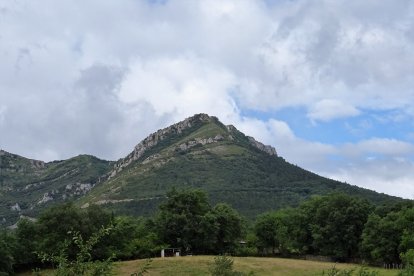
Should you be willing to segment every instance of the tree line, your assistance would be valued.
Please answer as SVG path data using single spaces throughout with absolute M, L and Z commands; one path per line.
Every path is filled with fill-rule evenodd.
M 341 194 L 335 194 L 314 197 L 304 202 L 296 208 L 288 208 L 266 213 L 257 217 L 255 221 L 248 221 L 229 205 L 222 203 L 211 206 L 205 192 L 201 190 L 172 190 L 168 193 L 165 202 L 160 205 L 156 214 L 149 218 L 139 218 L 115 215 L 99 206 L 93 205 L 88 208 L 81 209 L 70 203 L 53 207 L 44 211 L 35 222 L 21 218 L 15 230 L 0 230 L 0 273 L 11 274 L 17 269 L 30 269 L 47 265 L 53 265 L 53 258 L 42 258 L 42 256 L 57 256 L 65 250 L 64 254 L 69 259 L 75 259 L 79 254 L 79 240 L 88 241 L 103 229 L 106 233 L 93 243 L 89 257 L 94 260 L 124 260 L 159 256 L 161 248 L 179 248 L 182 254 L 230 254 L 242 256 L 274 255 L 291 256 L 301 256 L 306 254 L 327 256 L 336 261 L 363 261 L 377 265 L 405 262 L 410 265 L 414 259 L 414 204 L 408 201 L 390 205 L 375 206 L 366 200 Z

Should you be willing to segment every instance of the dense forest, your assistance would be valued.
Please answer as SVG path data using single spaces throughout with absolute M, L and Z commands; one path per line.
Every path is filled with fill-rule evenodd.
M 316 255 L 328 257 L 335 261 L 352 262 L 363 262 L 379 266 L 390 263 L 410 265 L 414 260 L 414 204 L 410 202 L 376 206 L 363 199 L 342 194 L 334 194 L 313 197 L 296 208 L 283 209 L 262 214 L 252 222 L 245 219 L 229 205 L 221 203 L 211 206 L 206 193 L 201 190 L 172 190 L 168 194 L 168 199 L 160 205 L 155 216 L 148 218 L 117 216 L 97 206 L 81 209 L 70 203 L 53 207 L 44 211 L 36 221 L 21 219 L 15 229 L 3 230 L 0 234 L 0 274 L 8 275 L 18 270 L 48 267 L 59 267 L 65 259 L 67 265 L 74 262 L 97 263 L 104 265 L 109 261 L 159 256 L 162 248 L 178 248 L 182 254 L 229 254 L 241 256 L 253 256 L 276 255 L 290 257 L 301 257 L 305 255 Z

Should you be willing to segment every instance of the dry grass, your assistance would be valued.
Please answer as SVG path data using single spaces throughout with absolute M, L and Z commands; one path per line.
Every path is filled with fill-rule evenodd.
M 234 266 L 235 270 L 246 272 L 254 271 L 256 275 L 294 276 L 309 275 L 321 275 L 322 271 L 330 269 L 334 265 L 339 269 L 345 269 L 358 268 L 358 266 L 350 264 L 335 264 L 327 262 L 323 262 L 300 260 L 275 258 L 234 257 Z M 213 261 L 213 256 L 191 256 L 187 257 L 165 258 L 163 259 L 159 258 L 153 259 L 148 275 L 154 276 L 161 275 L 192 275 L 196 276 L 209 275 L 209 266 Z M 137 260 L 133 261 L 121 262 L 116 264 L 116 275 L 130 275 L 134 272 L 138 271 L 141 266 L 145 263 L 145 260 Z M 373 270 L 378 270 L 380 275 L 391 276 L 397 275 L 398 271 L 393 271 L 374 268 Z

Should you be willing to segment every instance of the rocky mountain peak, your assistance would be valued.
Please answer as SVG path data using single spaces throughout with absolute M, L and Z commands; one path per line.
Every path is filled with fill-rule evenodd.
M 202 124 L 209 123 L 211 122 L 221 124 L 217 118 L 203 113 L 200 113 L 185 119 L 168 127 L 159 130 L 151 134 L 135 146 L 134 150 L 126 157 L 120 160 L 115 164 L 113 170 L 109 173 L 109 178 L 112 178 L 133 162 L 141 158 L 147 152 L 159 144 L 159 143 L 172 135 L 177 135 L 181 134 L 186 130 L 201 123 Z M 211 137 L 197 137 L 191 141 L 180 145 L 181 150 L 188 149 L 199 144 L 204 145 L 221 141 L 225 138 L 221 135 L 216 135 Z M 276 150 L 271 146 L 265 145 L 257 141 L 252 137 L 246 136 L 250 144 L 260 150 L 270 155 L 275 156 L 277 155 Z M 232 124 L 226 127 L 229 134 L 229 139 L 233 140 L 233 134 L 240 133 Z
M 182 121 L 165 128 L 159 130 L 151 134 L 146 138 L 136 145 L 132 153 L 129 154 L 126 158 L 122 159 L 115 164 L 114 168 L 110 174 L 109 178 L 114 176 L 121 171 L 127 166 L 136 160 L 142 157 L 147 151 L 155 146 L 166 138 L 172 134 L 181 134 L 185 130 L 193 126 L 198 123 L 204 123 L 209 122 L 213 120 L 217 120 L 217 118 L 208 116 L 207 114 L 200 113 L 186 119 Z

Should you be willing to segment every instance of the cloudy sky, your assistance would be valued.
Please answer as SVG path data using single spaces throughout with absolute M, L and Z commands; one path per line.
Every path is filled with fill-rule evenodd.
M 307 0 L 233 0 L 136 0 L 110 1 L 0 0 L 0 148 L 28 157 L 47 161 L 68 158 L 81 153 L 93 154 L 101 158 L 115 160 L 129 153 L 135 144 L 152 132 L 197 113 L 208 113 L 267 144 L 275 146 L 279 154 L 289 161 L 325 176 L 393 195 L 414 199 L 414 1 L 410 0 Z

